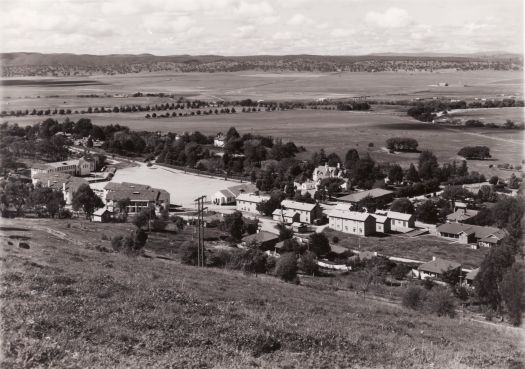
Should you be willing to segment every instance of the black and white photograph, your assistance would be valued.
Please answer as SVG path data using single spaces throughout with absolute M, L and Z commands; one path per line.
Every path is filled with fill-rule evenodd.
M 519 0 L 0 0 L 0 368 L 159 369 L 525 369 L 525 216 L 524 3 Z

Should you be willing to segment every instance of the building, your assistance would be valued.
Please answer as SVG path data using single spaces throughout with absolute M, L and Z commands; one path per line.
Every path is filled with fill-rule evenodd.
M 225 145 L 226 138 L 225 137 L 222 133 L 219 133 L 214 139 L 214 146 L 217 147 L 223 148 Z
M 434 279 L 441 280 L 444 274 L 448 272 L 457 271 L 459 276 L 461 272 L 461 264 L 453 261 L 450 261 L 433 257 L 432 261 L 427 262 L 420 265 L 417 270 L 416 275 L 421 279 Z
M 84 185 L 90 185 L 87 181 L 81 178 L 73 176 L 69 174 L 63 173 L 52 173 L 41 172 L 35 174 L 32 177 L 32 181 L 33 185 L 39 184 L 44 187 L 48 187 L 58 191 L 62 191 L 66 205 L 71 205 L 72 203 L 73 194 L 77 191 L 80 186 Z
M 315 181 L 308 180 L 300 182 L 301 181 L 294 181 L 294 186 L 296 190 L 296 191 L 300 191 L 300 193 L 304 195 L 307 192 L 311 191 L 315 191 L 317 186 Z
M 394 195 L 393 191 L 386 190 L 378 188 L 357 192 L 344 196 L 337 198 L 337 201 L 345 202 L 353 204 L 357 204 L 366 198 L 370 198 L 382 203 L 387 204 L 393 201 Z
M 489 247 L 497 245 L 507 236 L 506 232 L 498 228 L 492 227 L 472 225 L 461 223 L 446 223 L 437 227 L 437 235 L 441 237 L 456 240 L 462 244 L 474 244 L 476 248 L 479 247 Z
M 463 223 L 468 220 L 476 216 L 479 212 L 475 210 L 469 209 L 467 208 L 467 204 L 459 202 L 455 202 L 455 211 L 452 213 L 447 215 L 446 220 L 447 218 L 447 222 L 456 222 Z
M 272 216 L 273 220 L 280 222 L 284 222 L 286 224 L 291 224 L 295 222 L 300 222 L 300 214 L 291 209 L 286 209 L 278 208 L 273 211 Z
M 347 210 L 334 209 L 328 213 L 329 223 L 329 228 L 346 233 L 363 236 L 367 236 L 376 233 L 376 221 L 372 214 L 365 212 L 358 212 Z
M 278 235 L 269 232 L 263 231 L 259 231 L 259 232 L 243 237 L 241 244 L 244 248 L 254 243 L 262 250 L 273 250 L 279 239 Z
M 312 179 L 315 183 L 319 183 L 322 179 L 329 178 L 342 178 L 344 171 L 341 169 L 339 164 L 335 167 L 331 167 L 326 164 L 323 166 L 319 166 L 315 168 L 312 175 Z
M 105 208 L 99 208 L 93 213 L 92 217 L 92 221 L 95 222 L 106 222 L 110 221 L 111 217 L 111 212 Z
M 126 209 L 128 214 L 135 214 L 149 207 L 154 207 L 156 212 L 160 212 L 165 209 L 169 209 L 170 201 L 170 196 L 168 192 L 162 189 L 153 188 L 148 185 L 146 185 L 124 182 L 123 183 L 109 182 L 104 188 L 103 200 L 105 201 L 107 209 L 114 212 L 119 201 L 129 199 L 129 204 Z
M 91 158 L 83 157 L 82 158 L 50 163 L 40 164 L 34 164 L 31 169 L 31 177 L 39 173 L 59 173 L 68 174 L 74 176 L 84 176 L 88 175 L 93 171 L 95 171 L 96 165 L 96 160 Z
M 376 227 L 376 232 L 385 233 L 390 233 L 391 231 L 391 220 L 386 216 L 385 215 L 373 214 L 374 219 L 375 217 Z
M 253 193 L 257 192 L 257 188 L 254 184 L 250 183 L 241 184 L 236 186 L 229 187 L 225 189 L 217 191 L 212 197 L 212 203 L 216 205 L 226 205 L 235 204 L 237 196 L 238 196 L 242 193 Z
M 405 233 L 415 228 L 415 214 L 410 214 L 391 211 L 387 211 L 386 215 L 390 220 L 390 227 L 391 231 L 400 232 Z M 383 213 L 378 215 L 384 215 Z
M 472 270 L 467 273 L 464 280 L 464 284 L 469 287 L 474 287 L 474 281 L 479 272 L 480 269 L 478 268 Z
M 313 204 L 289 200 L 283 200 L 281 203 L 281 209 L 294 212 L 299 214 L 299 219 L 294 221 L 311 224 L 314 220 L 322 217 L 322 210 L 318 203 Z
M 257 209 L 257 205 L 264 201 L 268 201 L 270 198 L 270 196 L 260 195 L 242 193 L 236 197 L 236 210 L 246 212 L 252 213 L 256 213 L 254 214 L 260 213 Z

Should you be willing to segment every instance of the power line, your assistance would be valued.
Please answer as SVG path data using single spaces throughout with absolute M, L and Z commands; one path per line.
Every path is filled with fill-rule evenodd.
M 197 257 L 197 266 L 204 267 L 204 249 L 205 251 L 204 244 L 204 211 L 208 208 L 204 206 L 204 201 L 207 196 L 202 196 L 194 200 L 197 204 L 197 236 L 198 242 Z

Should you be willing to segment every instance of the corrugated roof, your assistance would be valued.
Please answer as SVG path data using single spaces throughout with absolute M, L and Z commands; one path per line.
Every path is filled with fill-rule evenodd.
M 447 271 L 456 269 L 461 268 L 461 264 L 456 262 L 437 258 L 436 259 L 420 265 L 418 269 L 421 271 L 439 274 L 442 274 Z
M 394 193 L 392 191 L 376 188 L 377 189 L 372 189 L 370 190 L 353 193 L 339 198 L 337 200 L 341 201 L 350 202 L 358 202 L 368 197 L 376 198 L 389 195 Z
M 283 200 L 281 203 L 281 207 L 289 209 L 299 210 L 308 211 L 312 211 L 317 205 L 315 202 L 314 204 L 308 203 L 300 202 L 289 200 Z

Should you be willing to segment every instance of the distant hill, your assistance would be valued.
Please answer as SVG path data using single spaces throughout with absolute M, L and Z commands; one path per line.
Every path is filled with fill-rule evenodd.
M 473 70 L 482 69 L 509 70 L 521 70 L 524 58 L 520 55 L 504 53 L 466 54 L 461 55 L 436 53 L 418 54 L 400 54 L 390 53 L 355 56 L 307 55 L 259 55 L 253 56 L 183 55 L 158 56 L 150 54 L 140 54 L 136 55 L 126 54 L 97 55 L 61 53 L 57 54 L 47 54 L 27 52 L 1 53 L 2 77 L 29 76 L 67 76 L 101 74 L 119 74 L 155 71 L 196 72 L 231 72 L 248 70 L 271 71 L 291 71 L 308 72 L 312 71 L 329 72 L 347 71 L 352 72 L 407 71 L 446 69 Z

